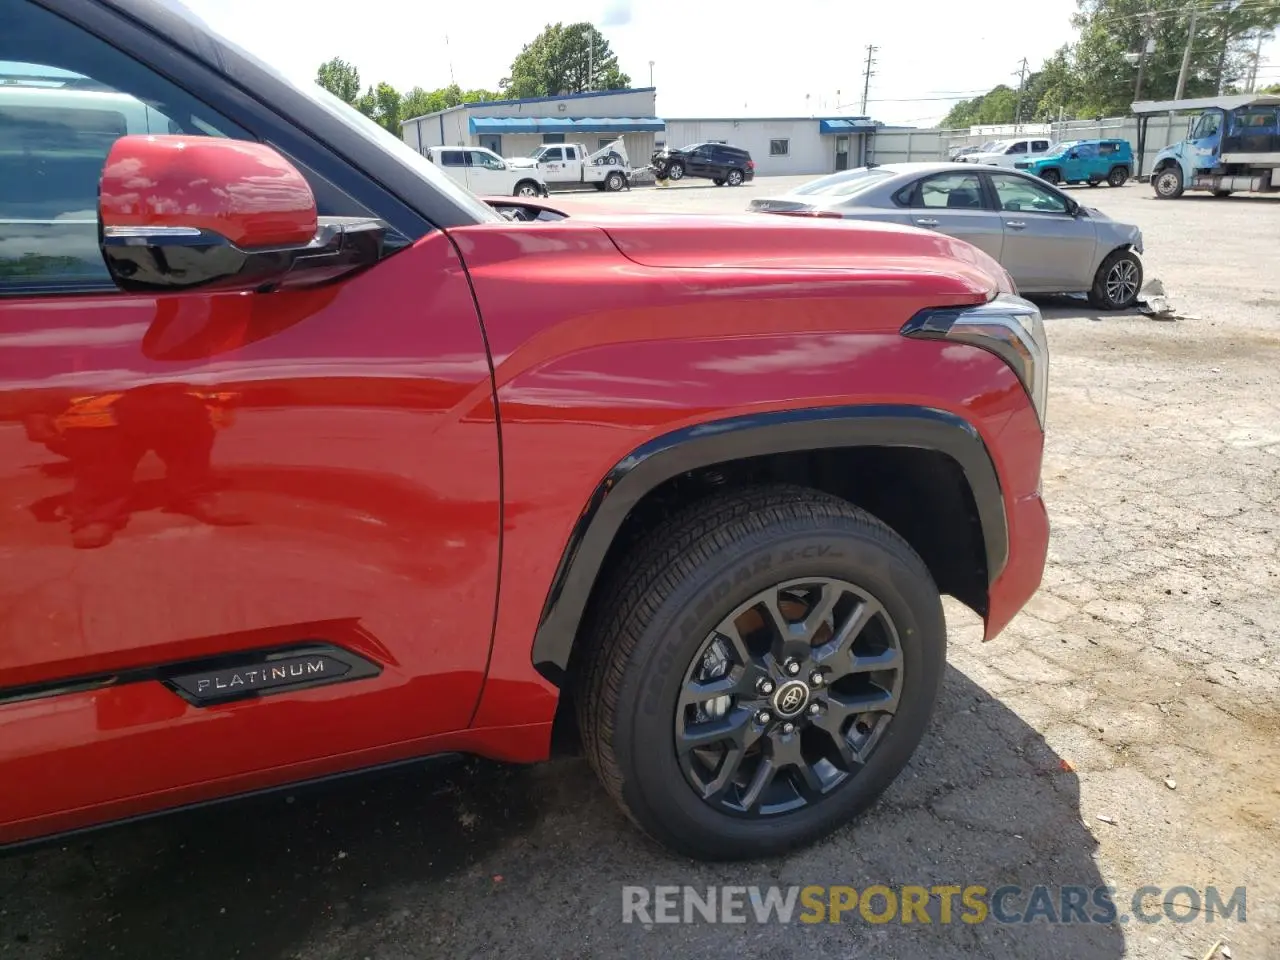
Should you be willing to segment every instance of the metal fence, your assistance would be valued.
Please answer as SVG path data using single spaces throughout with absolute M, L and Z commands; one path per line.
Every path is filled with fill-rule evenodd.
M 1076 120 L 1033 125 L 975 128 L 982 132 L 975 133 L 972 129 L 900 129 L 884 128 L 877 130 L 871 140 L 868 159 L 880 164 L 899 162 L 947 160 L 954 151 L 966 146 L 976 146 L 988 141 L 1025 136 L 1048 135 L 1053 141 L 1120 138 L 1130 141 L 1137 159 L 1138 138 L 1137 119 L 1132 117 L 1115 117 L 1095 120 Z M 1135 175 L 1149 174 L 1155 155 L 1159 150 L 1185 136 L 1187 121 L 1186 117 L 1151 116 L 1148 126 L 1143 169 Z

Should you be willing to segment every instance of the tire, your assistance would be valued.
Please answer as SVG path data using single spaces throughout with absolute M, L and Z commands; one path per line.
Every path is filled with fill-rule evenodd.
M 1127 182 L 1129 178 L 1129 171 L 1127 167 L 1119 166 L 1112 169 L 1109 174 L 1107 180 L 1110 187 L 1114 188 L 1123 187 Z
M 604 182 L 603 187 L 607 192 L 617 192 L 622 190 L 625 185 L 625 178 L 622 173 L 615 171 L 608 174 Z
M 1062 181 L 1061 175 L 1058 170 L 1050 168 L 1043 171 L 1040 176 L 1046 182 L 1052 185 L 1059 185 Z
M 678 161 L 674 161 L 669 164 L 667 174 L 668 179 L 675 181 L 681 180 L 685 175 L 685 168 L 683 163 Z
M 904 767 L 926 731 L 943 680 L 947 633 L 938 591 L 923 562 L 901 537 L 872 516 L 838 498 L 803 487 L 777 485 L 751 488 L 701 501 L 660 525 L 613 573 L 594 598 L 582 642 L 588 645 L 580 668 L 575 667 L 575 701 L 584 750 L 607 791 L 641 830 L 676 852 L 696 858 L 722 860 L 768 857 L 810 844 L 849 821 L 876 800 Z M 753 817 L 733 814 L 698 795 L 677 752 L 676 727 L 694 706 L 677 710 L 679 698 L 708 646 L 719 642 L 713 629 L 758 593 L 820 577 L 847 584 L 877 601 L 896 632 L 896 711 L 869 735 L 855 716 L 856 735 L 874 737 L 862 764 L 800 808 Z M 825 719 L 854 736 L 853 726 L 824 711 L 837 701 L 836 687 L 808 686 L 814 702 L 827 695 L 814 719 L 809 699 L 796 706 L 794 744 L 802 732 L 828 745 L 838 741 L 816 729 Z M 778 685 L 771 692 L 782 720 L 782 696 L 795 684 L 779 670 Z M 793 791 L 797 767 L 787 767 L 769 790 Z M 754 708 L 737 703 L 733 715 L 767 723 Z M 756 743 L 784 735 L 780 725 Z
M 616 166 L 620 164 L 620 158 L 618 154 L 611 152 L 606 159 L 607 164 L 611 166 Z
M 732 169 L 727 172 L 726 179 L 726 184 L 734 187 L 741 186 L 745 179 L 745 175 L 743 171 L 738 169 Z
M 1087 180 L 1087 185 L 1091 188 L 1095 188 L 1099 185 L 1100 181 L 1093 179 Z
M 513 195 L 523 197 L 536 197 L 541 196 L 541 189 L 535 181 L 531 180 L 522 180 L 516 184 Z
M 1125 248 L 1111 252 L 1102 262 L 1097 270 L 1089 295 L 1089 302 L 1096 308 L 1106 310 L 1122 310 L 1131 307 L 1136 301 L 1142 286 L 1143 270 L 1141 261 L 1134 252 Z
M 722 186 L 726 183 L 724 178 L 713 178 L 713 184 L 716 186 Z
M 1161 169 L 1154 174 L 1152 180 L 1154 190 L 1158 199 L 1175 199 L 1180 197 L 1184 191 L 1183 177 L 1180 167 L 1175 164 Z
M 1232 191 L 1228 190 L 1215 190 L 1212 195 L 1217 198 L 1223 198 L 1227 197 L 1231 195 Z

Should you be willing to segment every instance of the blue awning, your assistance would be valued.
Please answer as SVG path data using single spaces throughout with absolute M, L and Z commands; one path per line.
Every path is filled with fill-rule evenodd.
M 664 121 L 655 117 L 629 118 L 546 118 L 520 116 L 516 117 L 469 117 L 469 129 L 471 134 L 489 133 L 493 134 L 584 133 L 662 132 L 665 128 Z
M 865 118 L 839 118 L 837 119 L 824 119 L 819 121 L 820 134 L 844 134 L 862 132 L 876 128 L 875 122 Z

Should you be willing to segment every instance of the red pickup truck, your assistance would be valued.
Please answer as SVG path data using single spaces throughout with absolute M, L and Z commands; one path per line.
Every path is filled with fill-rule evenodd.
M 1039 489 L 1049 354 L 1040 315 L 993 261 L 967 244 L 913 229 L 777 218 L 567 217 L 533 201 L 480 202 L 402 142 L 313 85 L 295 86 L 172 3 L 151 0 L 6 0 L 0 17 L 0 387 L 0 844 L 20 844 L 158 812 L 453 752 L 527 763 L 545 758 L 557 723 L 577 735 L 606 787 L 640 828 L 677 851 L 700 857 L 759 857 L 816 840 L 872 802 L 902 769 L 924 734 L 943 678 L 946 638 L 940 594 L 957 596 L 997 634 L 1039 585 L 1049 532 Z M 63 98 L 32 107 L 21 91 Z

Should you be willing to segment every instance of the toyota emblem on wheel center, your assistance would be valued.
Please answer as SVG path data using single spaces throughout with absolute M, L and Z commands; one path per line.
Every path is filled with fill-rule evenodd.
M 792 680 L 780 686 L 777 690 L 774 697 L 774 708 L 780 716 L 789 718 L 798 714 L 804 709 L 809 697 L 809 687 L 801 680 Z

